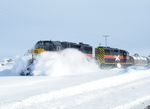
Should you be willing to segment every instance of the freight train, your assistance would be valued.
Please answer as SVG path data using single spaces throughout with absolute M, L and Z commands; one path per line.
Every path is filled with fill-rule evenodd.
M 137 54 L 133 55 L 135 56 L 130 56 L 128 51 L 116 48 L 107 47 L 101 46 L 96 47 L 94 51 L 95 51 L 95 53 L 93 52 L 93 48 L 91 45 L 82 43 L 65 42 L 57 41 L 51 41 L 45 40 L 43 41 L 38 41 L 35 45 L 35 46 L 32 51 L 31 49 L 32 59 L 29 60 L 29 63 L 27 67 L 23 70 L 22 70 L 20 74 L 23 75 L 32 75 L 32 71 L 31 68 L 32 64 L 36 58 L 37 55 L 43 53 L 41 52 L 50 51 L 59 51 L 63 50 L 67 48 L 73 48 L 78 50 L 85 54 L 88 58 L 95 58 L 97 63 L 98 63 L 101 68 L 105 68 L 120 67 L 137 66 L 146 66 L 150 65 L 150 57 L 146 57 L 140 56 Z M 96 55 L 94 56 L 93 54 L 94 54 Z

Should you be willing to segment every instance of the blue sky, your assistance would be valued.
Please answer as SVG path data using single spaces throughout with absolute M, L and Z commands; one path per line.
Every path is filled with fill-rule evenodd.
M 14 56 L 18 54 L 23 54 L 29 49 L 33 47 L 35 43 L 39 40 L 55 40 L 66 41 L 81 42 L 88 43 L 93 46 L 96 47 L 99 43 L 104 44 L 104 40 L 103 35 L 110 35 L 108 41 L 108 45 L 112 47 L 116 47 L 120 48 L 125 49 L 132 53 L 137 52 L 143 55 L 150 55 L 150 48 L 149 44 L 150 40 L 150 7 L 150 0 L 0 0 L 0 57 Z

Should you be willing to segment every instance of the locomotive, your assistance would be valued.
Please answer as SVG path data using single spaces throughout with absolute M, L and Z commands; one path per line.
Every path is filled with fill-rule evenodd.
M 31 54 L 32 56 L 32 58 L 28 60 L 28 64 L 25 69 L 23 69 L 20 73 L 20 75 L 26 76 L 29 75 L 33 75 L 32 72 L 32 65 L 34 62 L 35 59 L 36 61 L 36 56 L 46 51 L 61 51 L 67 48 L 71 48 L 76 49 L 80 51 L 85 54 L 86 57 L 91 58 L 92 58 L 92 55 L 93 47 L 88 44 L 86 44 L 79 42 L 81 43 L 66 42 L 56 41 L 52 41 L 45 40 L 43 41 L 38 41 L 35 45 L 33 49 L 28 51 L 29 53 L 26 54 Z
M 53 41 L 38 41 L 35 46 L 33 50 L 32 51 L 33 54 L 39 54 L 45 51 L 59 51 L 63 50 L 67 48 L 73 48 L 78 50 L 82 52 L 88 57 L 92 57 L 92 53 L 93 49 L 92 51 L 92 46 L 88 45 L 90 44 L 85 44 L 80 42 L 79 44 L 71 42 L 67 42 Z
M 131 61 L 131 57 L 129 56 L 129 52 L 127 52 L 127 51 L 116 48 L 113 48 L 100 46 L 100 47 L 95 48 L 95 57 L 99 64 L 100 64 L 101 68 L 106 67 L 116 67 L 114 66 L 118 67 L 121 66 L 119 67 L 124 66 L 130 66 L 132 64 Z
M 137 54 L 133 55 L 135 56 L 130 56 L 128 51 L 116 48 L 106 47 L 100 46 L 96 48 L 95 49 L 95 57 L 101 68 L 117 67 L 121 67 L 136 66 L 148 66 L 150 63 L 150 58 L 148 57 L 140 56 Z
M 32 60 L 31 58 L 28 62 L 28 67 L 23 70 L 22 70 L 20 74 L 23 75 L 32 75 L 32 71 L 31 67 L 33 63 L 36 58 L 37 55 L 43 53 L 41 52 L 50 51 L 59 51 L 63 50 L 67 48 L 73 48 L 78 50 L 85 54 L 88 58 L 93 58 L 93 55 L 96 61 L 102 69 L 103 68 L 121 67 L 136 66 L 146 66 L 150 65 L 150 56 L 148 57 L 139 56 L 138 54 L 133 55 L 135 56 L 130 56 L 128 51 L 116 48 L 107 47 L 101 46 L 96 47 L 94 51 L 95 51 L 95 57 L 93 54 L 93 48 L 91 45 L 82 43 L 65 42 L 57 41 L 46 40 L 42 41 L 38 41 L 35 45 L 33 49 L 30 53 L 32 54 Z

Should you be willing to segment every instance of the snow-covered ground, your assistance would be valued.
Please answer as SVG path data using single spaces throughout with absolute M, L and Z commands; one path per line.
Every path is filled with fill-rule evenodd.
M 74 50 L 67 50 L 60 53 L 47 53 L 40 56 L 38 60 L 34 66 L 34 71 L 33 71 L 36 76 L 18 76 L 18 72 L 26 63 L 26 58 L 22 58 L 17 59 L 10 63 L 6 63 L 5 66 L 0 66 L 0 109 L 143 109 L 150 104 L 150 72 L 149 68 L 138 68 L 133 67 L 126 69 L 117 69 L 103 70 L 99 69 L 97 65 L 93 60 L 89 60 L 85 59 L 84 55 Z

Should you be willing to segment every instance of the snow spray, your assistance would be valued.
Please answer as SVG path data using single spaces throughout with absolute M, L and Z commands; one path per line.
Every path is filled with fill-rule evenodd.
M 45 52 L 38 56 L 36 61 L 35 62 L 33 74 L 36 75 L 43 75 L 58 76 L 71 75 L 75 75 L 87 73 L 92 72 L 99 72 L 99 67 L 94 60 L 95 59 L 90 59 L 87 57 L 81 52 L 75 49 L 65 49 L 65 50 L 57 52 Z

